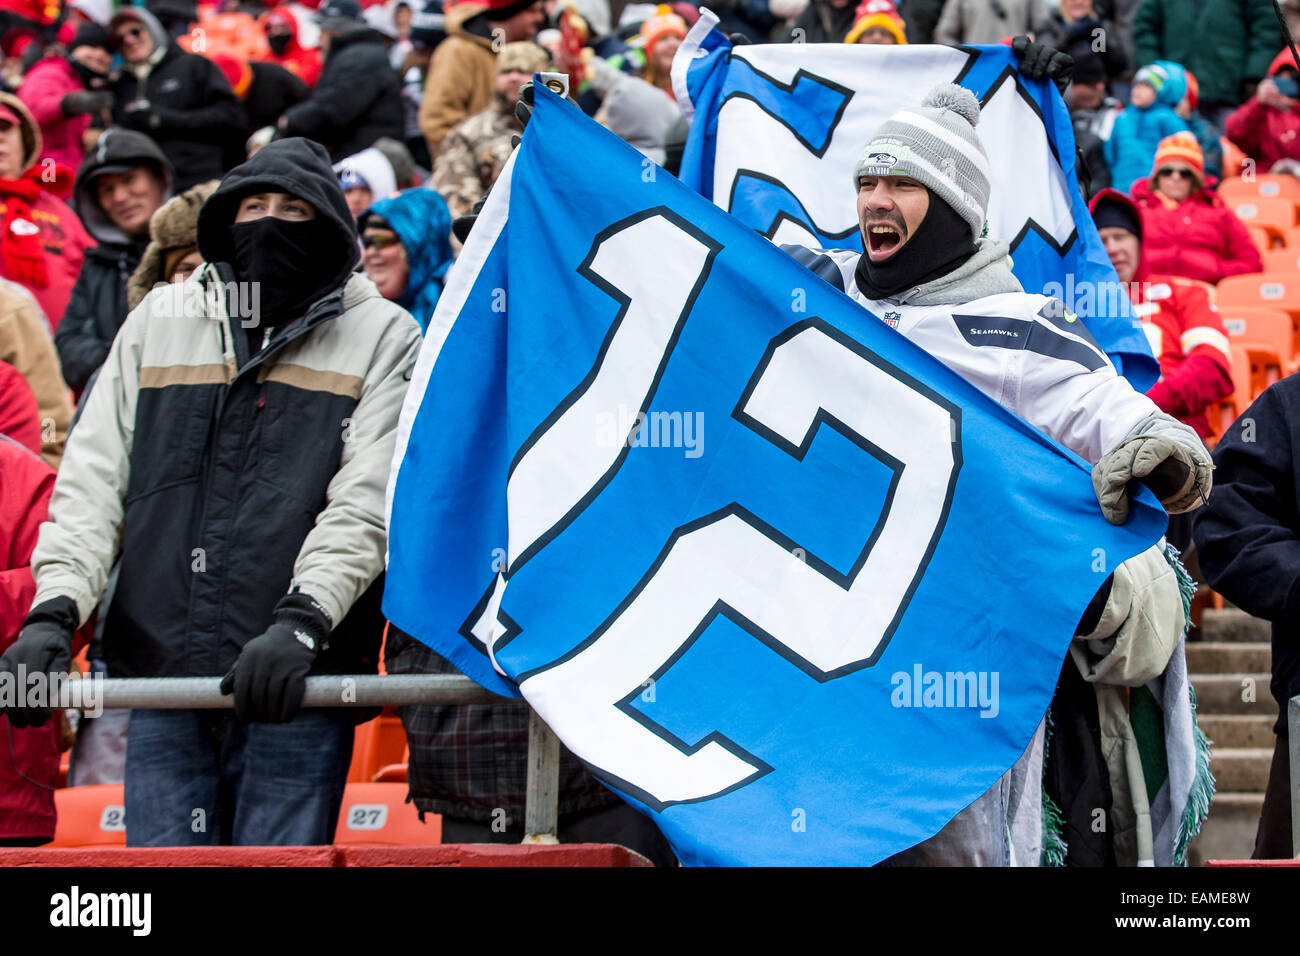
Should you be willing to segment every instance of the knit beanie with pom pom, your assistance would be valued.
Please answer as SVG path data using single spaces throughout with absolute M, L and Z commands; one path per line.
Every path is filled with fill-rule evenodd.
M 854 189 L 862 177 L 896 176 L 909 178 L 921 183 L 949 204 L 970 226 L 973 238 L 979 238 L 984 229 L 990 190 L 990 179 L 988 159 L 975 128 L 979 120 L 980 106 L 974 95 L 963 86 L 947 83 L 932 88 L 918 107 L 899 110 L 883 123 L 865 148 L 855 168 Z

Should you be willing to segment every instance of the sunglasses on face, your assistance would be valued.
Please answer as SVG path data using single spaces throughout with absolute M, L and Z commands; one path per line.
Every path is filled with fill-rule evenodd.
M 127 38 L 136 39 L 140 38 L 145 32 L 143 28 L 138 26 L 134 26 L 126 29 L 115 35 L 114 39 L 116 46 L 120 47 L 124 43 Z
M 1173 176 L 1179 178 L 1191 179 L 1195 177 L 1191 169 L 1181 168 L 1165 167 L 1158 170 L 1158 176 Z
M 366 235 L 362 237 L 361 241 L 363 249 L 367 249 L 376 248 L 381 250 L 397 244 L 401 241 L 396 235 L 388 235 L 376 234 L 374 235 Z

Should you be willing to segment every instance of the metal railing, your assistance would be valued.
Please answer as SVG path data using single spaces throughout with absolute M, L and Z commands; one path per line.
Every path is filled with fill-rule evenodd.
M 496 695 L 462 675 L 336 675 L 308 677 L 302 706 L 310 708 L 333 707 L 369 707 L 415 705 L 454 705 L 476 703 L 512 703 L 516 701 Z M 233 696 L 220 694 L 221 678 L 109 678 L 96 680 L 97 704 L 106 709 L 233 709 Z M 559 740 L 535 712 L 530 712 L 524 843 L 557 843 L 559 755 Z M 63 685 L 60 706 L 78 705 L 70 686 L 76 681 Z

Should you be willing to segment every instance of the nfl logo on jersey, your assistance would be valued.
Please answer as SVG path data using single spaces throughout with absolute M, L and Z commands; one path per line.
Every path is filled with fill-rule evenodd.
M 901 314 L 897 312 L 885 312 L 883 316 L 883 321 L 893 329 L 897 329 L 901 318 Z

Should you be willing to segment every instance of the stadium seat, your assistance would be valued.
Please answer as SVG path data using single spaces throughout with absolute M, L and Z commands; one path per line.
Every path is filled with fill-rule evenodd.
M 1300 273 L 1300 247 L 1288 246 L 1283 248 L 1261 250 L 1264 272 Z
M 355 731 L 353 754 L 348 777 L 349 783 L 364 783 L 373 781 L 381 769 L 405 761 L 406 747 L 406 738 L 400 719 L 393 708 L 386 708 L 380 716 L 358 726 Z
M 1296 202 L 1292 199 L 1280 197 L 1259 197 L 1237 202 L 1229 202 L 1237 216 L 1246 224 L 1264 228 L 1278 240 L 1284 241 L 1287 234 L 1297 226 Z
M 124 787 L 119 784 L 74 787 L 55 790 L 54 794 L 57 820 L 54 840 L 47 847 L 125 846 Z
M 1218 195 L 1230 206 L 1260 198 L 1282 197 L 1300 201 L 1300 180 L 1293 176 L 1284 174 L 1264 174 L 1255 176 L 1248 180 L 1240 177 L 1224 181 L 1218 188 Z
M 1222 153 L 1222 181 L 1219 188 L 1221 189 L 1223 184 L 1231 180 L 1242 176 L 1245 170 L 1247 157 L 1244 152 L 1225 136 L 1221 136 L 1219 140 Z
M 1247 230 L 1255 247 L 1262 255 L 1272 251 L 1290 246 L 1294 241 L 1295 231 L 1277 238 L 1268 230 L 1262 227 L 1248 225 Z
M 335 845 L 364 846 L 369 845 L 378 846 L 435 845 L 441 843 L 441 818 L 434 814 L 425 814 L 425 822 L 421 823 L 415 804 L 405 802 L 408 789 L 406 783 L 349 783 L 346 788 L 334 841 Z
M 1254 351 L 1267 350 L 1273 357 L 1273 361 L 1287 374 L 1294 370 L 1297 360 L 1294 351 L 1295 333 L 1293 323 L 1289 315 L 1281 310 L 1254 306 L 1233 306 L 1220 309 L 1220 314 L 1231 343 Z
M 1261 307 L 1284 311 L 1291 317 L 1293 329 L 1300 325 L 1300 274 L 1268 272 L 1227 277 L 1218 284 L 1216 303 L 1222 315 L 1242 306 Z M 1292 346 L 1280 354 L 1287 365 L 1297 353 L 1297 346 L 1300 342 L 1293 333 Z

